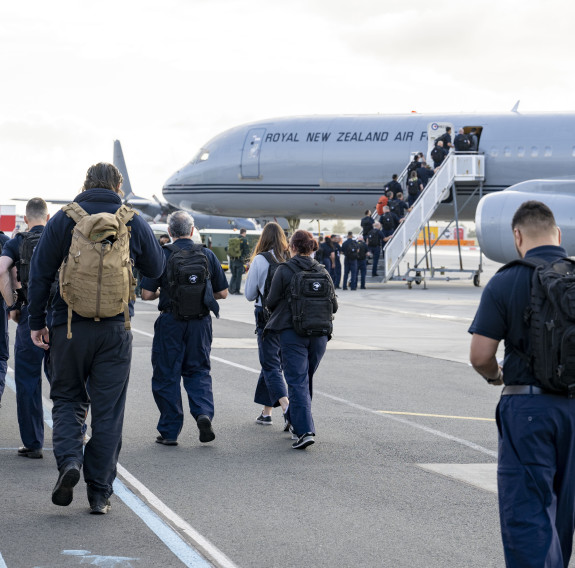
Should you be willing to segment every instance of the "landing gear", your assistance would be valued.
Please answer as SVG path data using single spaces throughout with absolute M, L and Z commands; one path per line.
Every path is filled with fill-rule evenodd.
M 300 218 L 291 217 L 287 217 L 286 219 L 288 223 L 288 229 L 290 234 L 292 234 L 297 230 L 298 230 L 300 223 Z
M 480 287 L 480 275 L 479 273 L 475 273 L 473 277 L 473 283 L 475 287 Z

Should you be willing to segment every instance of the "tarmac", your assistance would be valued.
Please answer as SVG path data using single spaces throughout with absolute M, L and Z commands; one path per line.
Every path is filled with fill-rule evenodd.
M 272 427 L 254 423 L 261 409 L 252 402 L 259 369 L 252 305 L 239 295 L 221 301 L 221 318 L 214 321 L 212 368 L 216 413 L 214 420 L 215 442 L 200 445 L 195 421 L 188 414 L 177 447 L 154 444 L 158 414 L 150 389 L 151 373 L 150 352 L 157 305 L 138 300 L 133 321 L 134 350 L 120 462 L 110 514 L 100 516 L 89 515 L 83 480 L 78 485 L 70 507 L 54 507 L 49 496 L 58 475 L 52 451 L 48 383 L 44 383 L 46 428 L 44 460 L 30 460 L 15 455 L 20 444 L 13 388 L 7 386 L 0 411 L 0 475 L 3 481 L 0 523 L 0 568 L 30 567 L 55 568 L 88 565 L 110 567 L 322 567 L 499 567 L 504 565 L 499 526 L 495 474 L 498 438 L 493 416 L 501 388 L 487 385 L 468 365 L 470 336 L 467 332 L 483 291 L 468 280 L 430 280 L 409 290 L 404 282 L 368 283 L 368 290 L 338 291 L 339 310 L 334 324 L 334 337 L 315 377 L 313 412 L 317 430 L 316 443 L 304 451 L 293 451 L 279 408 L 274 411 Z M 451 248 L 436 254 L 438 262 L 454 263 L 457 255 Z M 481 280 L 484 284 L 499 266 L 486 260 Z M 473 267 L 477 262 L 478 251 L 468 250 L 463 259 Z

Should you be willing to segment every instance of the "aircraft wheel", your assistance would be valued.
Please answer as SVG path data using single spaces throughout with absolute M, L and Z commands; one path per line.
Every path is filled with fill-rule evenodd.
M 473 277 L 473 283 L 475 287 L 479 287 L 480 285 L 480 276 L 477 272 Z

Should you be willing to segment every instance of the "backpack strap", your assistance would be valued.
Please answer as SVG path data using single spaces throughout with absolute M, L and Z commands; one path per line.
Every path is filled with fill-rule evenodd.
M 120 208 L 116 211 L 115 216 L 125 225 L 132 219 L 137 212 L 129 206 L 122 204 Z
M 267 260 L 269 264 L 279 264 L 272 252 L 267 251 L 265 252 L 261 252 L 257 254 L 262 256 Z
M 529 257 L 527 258 L 523 258 L 515 259 L 509 262 L 500 268 L 497 272 L 498 273 L 503 271 L 514 266 L 527 266 L 531 268 L 535 269 L 540 266 L 548 265 L 548 261 L 547 261 L 540 257 Z
M 82 218 L 88 216 L 88 214 L 79 204 L 75 202 L 71 202 L 60 209 L 77 224 Z
M 163 248 L 165 248 L 169 250 L 173 253 L 176 253 L 183 249 L 181 249 L 173 243 L 168 243 L 163 245 Z

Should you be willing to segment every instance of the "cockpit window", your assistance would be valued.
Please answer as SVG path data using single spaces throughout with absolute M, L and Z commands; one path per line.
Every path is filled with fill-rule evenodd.
M 204 148 L 200 148 L 200 149 L 190 162 L 193 164 L 205 161 L 209 158 L 209 150 L 208 150 Z

